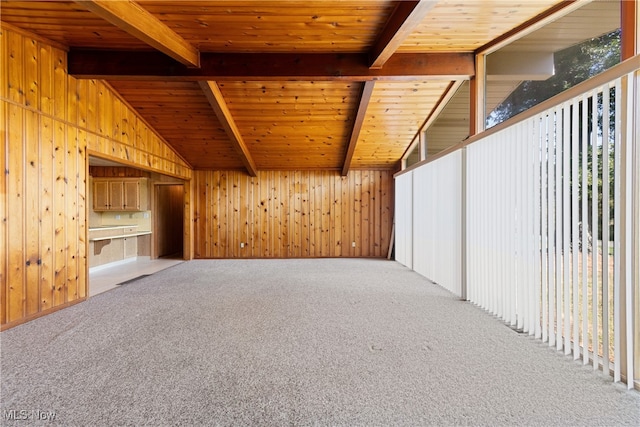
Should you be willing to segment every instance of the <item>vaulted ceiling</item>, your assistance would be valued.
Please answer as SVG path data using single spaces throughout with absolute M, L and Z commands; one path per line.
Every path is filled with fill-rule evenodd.
M 358 0 L 260 1 L 143 1 L 15 1 L 1 0 L 1 20 L 68 47 L 69 73 L 77 77 L 105 79 L 194 169 L 245 170 L 253 176 L 258 170 L 281 169 L 325 169 L 347 171 L 354 168 L 394 169 L 429 115 L 451 87 L 474 76 L 474 51 L 556 5 L 558 0 L 424 1 Z

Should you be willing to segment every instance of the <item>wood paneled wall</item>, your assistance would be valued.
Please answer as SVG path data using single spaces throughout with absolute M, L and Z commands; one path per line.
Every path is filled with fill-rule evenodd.
M 4 172 L 0 182 L 0 321 L 2 329 L 85 299 L 87 295 L 87 156 L 92 153 L 158 172 L 190 179 L 191 169 L 102 81 L 76 80 L 66 73 L 66 51 L 3 24 L 0 29 L 0 166 Z
M 291 257 L 386 257 L 389 246 L 393 209 L 392 194 L 393 179 L 391 171 L 353 171 L 343 178 L 338 172 L 318 171 L 261 171 L 255 179 L 240 172 L 194 171 L 195 203 L 195 258 L 262 257 L 286 258 Z
M 149 172 L 139 169 L 128 167 L 104 166 L 89 166 L 89 175 L 93 177 L 102 177 L 106 178 L 119 177 L 144 177 L 149 178 L 151 174 Z

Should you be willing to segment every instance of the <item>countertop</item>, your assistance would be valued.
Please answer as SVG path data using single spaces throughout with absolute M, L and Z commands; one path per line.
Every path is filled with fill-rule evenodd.
M 125 234 L 121 234 L 103 237 L 90 238 L 89 241 L 99 241 L 115 239 L 131 237 L 134 237 L 146 235 L 150 235 L 152 233 L 149 231 L 142 231 L 140 232 L 131 233 Z
M 104 225 L 100 226 L 91 227 L 87 230 L 90 232 L 94 232 L 108 230 L 114 230 L 114 233 L 106 236 L 104 235 L 100 235 L 97 237 L 90 237 L 89 240 L 90 242 L 95 241 L 100 241 L 123 238 L 141 236 L 146 235 L 150 235 L 152 231 L 135 231 L 126 233 L 118 230 L 131 229 L 136 229 L 139 225 Z
M 89 227 L 88 230 L 89 231 L 105 230 L 114 229 L 135 228 L 139 226 L 135 224 L 131 224 L 133 225 L 106 225 Z

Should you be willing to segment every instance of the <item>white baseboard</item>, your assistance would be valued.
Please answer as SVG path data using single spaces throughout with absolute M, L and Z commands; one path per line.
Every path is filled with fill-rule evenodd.
M 132 262 L 143 261 L 150 261 L 150 256 L 138 256 L 136 257 L 132 257 L 121 260 L 116 261 L 88 268 L 90 273 L 96 272 L 108 268 L 115 267 L 120 265 L 124 265 Z

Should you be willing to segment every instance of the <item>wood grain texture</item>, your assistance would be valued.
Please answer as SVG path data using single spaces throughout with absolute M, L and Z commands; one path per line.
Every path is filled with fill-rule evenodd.
M 376 168 L 393 168 L 420 126 L 450 82 L 437 80 L 409 82 L 378 82 L 366 109 L 358 107 L 362 85 L 370 85 L 374 83 L 328 82 L 322 81 L 288 82 L 256 81 L 217 83 L 230 114 L 258 170 L 323 169 L 344 170 L 349 147 L 356 147 L 350 140 L 358 124 L 358 113 L 363 116 L 357 146 L 351 158 L 350 167 L 363 169 Z M 112 86 L 138 110 L 195 169 L 240 170 L 246 166 L 196 82 L 162 82 L 112 81 Z
M 169 7 L 164 1 L 144 1 L 145 9 L 157 16 L 160 20 L 202 51 L 229 52 L 253 52 L 257 51 L 286 52 L 294 50 L 306 52 L 357 52 L 370 47 L 395 6 L 395 1 L 297 1 L 263 1 L 217 2 L 182 1 Z
M 397 2 L 388 0 L 310 2 L 306 1 L 271 1 L 213 2 L 191 1 L 170 2 L 162 1 L 141 1 L 142 7 L 188 43 L 203 51 L 231 52 L 251 52 L 261 50 L 282 52 L 294 49 L 310 52 L 324 51 L 335 52 L 354 52 L 366 49 L 371 45 Z M 112 46 L 129 49 L 147 49 L 149 45 L 71 1 L 12 1 L 2 4 L 3 19 L 67 46 L 90 46 L 101 48 Z M 304 47 L 300 46 L 300 40 L 304 40 Z
M 15 1 L 7 2 L 3 1 L 1 6 L 2 10 L 2 20 L 29 31 L 36 33 L 45 38 L 65 46 L 88 45 L 98 48 L 104 48 L 109 45 L 118 44 L 121 48 L 150 49 L 146 43 L 118 28 L 72 1 Z
M 374 88 L 375 82 L 364 82 L 359 103 L 350 135 L 345 157 L 342 168 L 342 175 L 346 176 L 351 166 L 353 156 L 367 112 L 369 104 Z
M 68 58 L 70 73 L 77 78 L 92 79 L 160 81 L 174 80 L 187 81 L 233 81 L 260 80 L 285 81 L 293 80 L 302 81 L 320 80 L 329 81 L 366 81 L 373 80 L 410 81 L 427 78 L 440 79 L 465 79 L 474 75 L 474 58 L 472 52 L 421 52 L 397 53 L 390 57 L 382 68 L 374 69 L 369 67 L 367 53 L 334 54 L 330 53 L 231 53 L 202 52 L 200 68 L 190 68 L 158 52 L 87 49 L 71 49 Z
M 196 82 L 137 82 L 111 81 L 111 86 L 123 96 L 132 107 L 136 109 L 149 125 L 153 126 L 175 150 L 179 151 L 192 167 L 198 169 L 210 169 L 215 168 L 229 170 L 244 168 L 243 164 L 202 90 Z M 139 136 L 146 133 L 146 125 L 136 122 L 136 129 Z
M 418 81 L 409 83 L 405 82 L 378 82 L 375 86 L 351 164 L 353 168 L 395 167 L 398 161 L 422 124 L 450 83 L 443 81 Z
M 299 169 L 338 169 L 342 167 L 349 137 L 359 99 L 361 84 L 332 82 L 225 82 L 219 85 L 235 122 L 247 145 L 259 170 L 270 169 L 278 170 Z
M 92 14 L 74 1 L 2 1 L 2 20 L 19 29 L 36 33 L 38 44 L 45 37 L 69 49 L 70 68 L 84 79 L 72 84 L 78 95 L 58 103 L 56 90 L 66 84 L 57 49 L 41 51 L 36 65 L 31 54 L 34 44 L 13 45 L 5 67 L 8 73 L 19 71 L 24 93 L 5 87 L 6 97 L 38 107 L 62 120 L 76 116 L 78 125 L 99 134 L 86 133 L 90 149 L 124 161 L 187 175 L 190 169 L 240 170 L 248 164 L 251 175 L 255 169 L 278 170 L 346 169 L 344 159 L 350 157 L 349 130 L 357 111 L 354 96 L 341 97 L 338 93 L 345 84 L 362 85 L 365 80 L 385 84 L 468 79 L 474 75 L 474 51 L 563 1 L 555 0 L 532 0 L 525 2 L 487 1 L 481 2 L 366 0 L 303 0 L 183 1 L 97 1 L 81 3 L 101 7 Z M 414 138 L 414 122 L 422 123 L 429 107 L 404 98 L 400 89 L 378 99 L 364 124 L 350 167 L 363 169 L 393 168 Z M 335 83 L 336 96 L 324 95 L 318 106 L 312 102 L 320 93 L 282 93 L 283 97 L 263 97 L 258 91 L 248 92 L 243 105 L 230 106 L 231 115 L 225 121 L 236 120 L 240 134 L 230 139 L 198 90 L 195 81 L 209 80 L 230 86 L 256 81 L 286 86 L 292 80 L 309 85 L 309 90 L 322 81 Z M 542 38 L 545 46 L 556 46 L 559 40 L 573 44 L 583 23 L 566 21 Z M 54 64 L 53 99 L 46 81 L 34 86 L 30 71 L 46 63 Z M 201 67 L 195 68 L 170 57 L 183 47 L 200 51 Z M 619 2 L 592 2 L 605 16 L 616 15 Z M 239 156 L 233 143 L 241 137 L 248 150 Z M 127 104 L 138 110 L 147 124 L 139 124 Z M 529 46 L 513 43 L 519 49 L 533 49 L 542 44 L 537 40 Z M 174 42 L 165 37 L 173 34 L 181 47 L 165 49 Z M 153 148 L 138 142 L 159 139 Z M 108 9 L 114 25 L 101 18 Z M 125 101 L 111 94 L 109 86 L 113 86 Z M 148 40 L 131 30 L 139 26 Z M 427 88 L 424 98 L 434 96 Z M 409 114 L 423 115 L 418 120 Z
M 251 154 L 248 149 L 240 132 L 237 127 L 234 119 L 229 110 L 226 102 L 216 82 L 204 82 L 200 81 L 199 85 L 212 108 L 229 139 L 232 143 L 237 153 L 250 176 L 256 176 L 256 166 Z
M 130 167 L 110 166 L 89 166 L 89 175 L 93 177 L 103 177 L 107 178 L 124 177 L 130 178 L 135 177 L 141 177 L 148 178 L 150 177 L 150 173 L 139 169 Z
M 25 216 L 24 195 L 25 163 L 24 159 L 25 153 L 25 148 L 23 144 L 25 110 L 13 105 L 9 105 L 7 133 L 6 170 L 9 172 L 5 174 L 7 191 L 6 195 L 7 217 L 7 244 L 8 266 L 6 284 L 7 321 L 12 321 L 24 316 L 26 297 L 25 291 L 26 275 L 25 266 L 26 262 L 25 251 Z
M 76 0 L 77 4 L 99 16 L 140 40 L 155 48 L 180 62 L 188 66 L 199 66 L 199 51 L 192 45 L 137 3 L 132 1 Z
M 257 177 L 250 177 L 238 171 L 194 171 L 194 179 L 197 195 L 194 213 L 196 258 L 250 258 L 257 257 L 278 258 L 301 257 L 379 257 L 387 254 L 391 229 L 393 203 L 391 194 L 393 183 L 391 171 L 352 171 L 344 177 L 337 171 L 259 171 Z
M 0 86 L 0 127 L 3 147 L 0 163 L 3 171 L 1 184 L 0 264 L 1 292 L 0 328 L 4 329 L 87 298 L 87 191 L 88 151 L 113 159 L 120 159 L 138 167 L 188 178 L 192 171 L 156 133 L 148 129 L 137 139 L 128 134 L 145 123 L 104 83 L 93 81 L 80 82 L 66 73 L 66 53 L 45 43 L 2 27 L 0 34 Z
M 0 324 L 5 323 L 7 319 L 8 272 L 9 271 L 8 242 L 8 205 L 7 201 L 8 189 L 7 183 L 8 177 L 6 173 L 9 149 L 8 142 L 8 105 L 4 102 L 0 102 L 0 135 L 2 135 L 0 142 L 1 151 L 0 156 L 0 170 L 2 173 L 0 180 Z M 4 58 L 0 58 L 0 84 L 3 89 L 6 88 L 6 62 Z M 0 44 L 4 45 L 5 38 L 0 33 Z M 4 89 L 1 93 L 5 94 Z
M 459 2 L 442 1 L 437 3 L 426 17 L 404 41 L 397 51 L 402 52 L 418 52 L 423 51 L 427 45 L 431 51 L 471 52 L 513 28 L 515 25 L 533 18 L 559 2 L 555 0 L 532 0 L 525 2 L 521 2 L 516 5 L 512 2 L 502 1 L 487 2 L 481 1 Z
M 23 146 L 24 150 L 24 175 L 22 194 L 24 210 L 24 216 L 23 220 L 25 225 L 23 243 L 25 259 L 25 279 L 24 288 L 25 304 L 24 309 L 27 315 L 35 313 L 39 310 L 40 289 L 29 289 L 35 284 L 39 283 L 41 256 L 40 227 L 33 224 L 40 224 L 41 217 L 40 196 L 41 186 L 40 188 L 39 160 L 40 144 L 38 144 L 39 120 L 37 113 L 26 110 L 24 118 Z
M 391 15 L 388 19 L 384 29 L 379 33 L 378 37 L 369 54 L 371 68 L 381 68 L 384 64 L 396 51 L 404 41 L 424 19 L 437 2 L 435 1 L 419 0 L 417 1 L 405 1 L 399 2 Z

